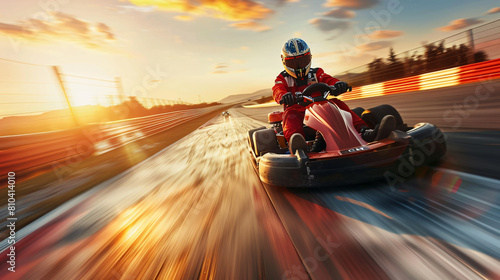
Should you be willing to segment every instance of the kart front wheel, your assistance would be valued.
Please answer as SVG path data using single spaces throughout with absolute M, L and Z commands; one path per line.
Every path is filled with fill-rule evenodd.
M 253 142 L 256 156 L 261 156 L 265 154 L 267 152 L 278 149 L 277 138 L 274 129 L 262 129 L 264 130 L 259 130 L 254 132 L 253 137 Z
M 267 128 L 263 126 L 253 129 L 249 130 L 248 133 L 247 137 L 249 145 L 254 153 L 257 155 L 256 151 L 255 150 L 253 138 L 253 134 L 257 131 L 262 130 Z

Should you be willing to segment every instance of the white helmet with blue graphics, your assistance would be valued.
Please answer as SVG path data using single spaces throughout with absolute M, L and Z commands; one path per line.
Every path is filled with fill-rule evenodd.
M 285 43 L 283 47 L 281 56 L 283 65 L 287 73 L 293 77 L 297 79 L 302 79 L 306 78 L 311 66 L 311 61 L 312 57 L 311 54 L 310 49 L 303 39 L 296 38 L 292 38 Z

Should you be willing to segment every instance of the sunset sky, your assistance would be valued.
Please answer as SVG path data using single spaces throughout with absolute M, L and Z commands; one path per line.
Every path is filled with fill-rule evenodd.
M 45 65 L 59 65 L 64 73 L 107 79 L 122 78 L 126 94 L 193 102 L 219 100 L 231 94 L 247 93 L 271 87 L 277 74 L 281 71 L 280 50 L 283 43 L 291 37 L 301 37 L 310 45 L 313 56 L 313 66 L 323 68 L 332 75 L 369 62 L 376 56 L 385 56 L 391 46 L 400 52 L 419 46 L 424 42 L 430 42 L 500 18 L 500 4 L 498 0 L 400 0 L 314 0 L 272 1 L 188 0 L 32 0 L 10 1 L 2 0 L 0 7 L 0 58 Z M 11 78 L 19 81 L 33 80 L 29 71 L 19 71 L 21 76 Z M 1 62 L 0 73 L 7 73 L 12 64 Z

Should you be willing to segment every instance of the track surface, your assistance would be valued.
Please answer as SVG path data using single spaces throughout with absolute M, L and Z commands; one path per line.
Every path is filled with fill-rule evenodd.
M 495 131 L 468 132 L 448 130 L 449 154 L 437 166 L 419 168 L 416 175 L 397 185 L 382 181 L 340 189 L 294 189 L 262 185 L 252 167 L 246 142 L 246 130 L 261 125 L 262 113 L 257 109 L 234 108 L 228 121 L 218 117 L 148 160 L 64 205 L 18 233 L 23 239 L 16 244 L 16 273 L 7 270 L 5 251 L 1 254 L 0 279 L 297 279 L 500 279 L 500 184 L 497 167 L 500 133 Z M 454 187 L 457 178 L 462 181 L 458 188 Z M 476 114 L 484 112 L 478 107 Z

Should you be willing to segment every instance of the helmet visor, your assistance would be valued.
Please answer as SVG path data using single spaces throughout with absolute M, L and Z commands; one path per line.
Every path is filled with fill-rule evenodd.
M 287 67 L 296 70 L 307 68 L 308 66 L 311 62 L 311 54 L 312 53 L 308 52 L 306 53 L 298 56 L 286 57 L 284 62 Z

